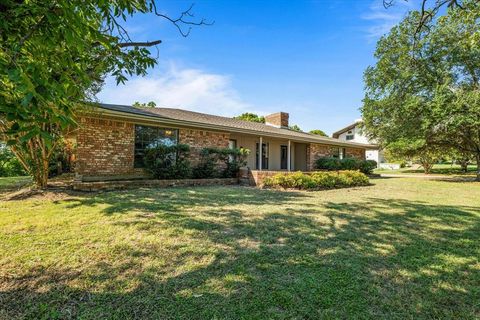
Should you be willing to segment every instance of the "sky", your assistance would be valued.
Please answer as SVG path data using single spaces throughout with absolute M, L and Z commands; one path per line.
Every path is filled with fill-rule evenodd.
M 290 124 L 298 124 L 302 130 L 320 129 L 330 134 L 361 117 L 360 111 L 363 95 L 363 71 L 375 62 L 373 55 L 377 40 L 404 17 L 407 11 L 415 7 L 415 1 L 397 0 L 396 5 L 385 10 L 381 0 L 319 0 L 315 1 L 257 0 L 197 0 L 192 10 L 197 20 L 204 18 L 215 23 L 210 26 L 194 27 L 188 37 L 183 37 L 171 23 L 153 15 L 137 15 L 127 21 L 126 26 L 131 38 L 136 41 L 144 41 L 162 39 L 162 43 L 153 51 L 158 57 L 158 65 L 148 71 L 148 76 L 130 78 L 126 85 L 118 85 L 109 77 L 98 98 L 101 102 L 130 105 L 136 101 L 143 102 L 155 101 L 158 107 L 172 107 L 225 116 L 234 116 L 246 112 L 252 112 L 261 115 L 282 111 L 290 113 Z M 174 18 L 191 5 L 192 1 L 164 0 L 158 3 L 162 12 Z

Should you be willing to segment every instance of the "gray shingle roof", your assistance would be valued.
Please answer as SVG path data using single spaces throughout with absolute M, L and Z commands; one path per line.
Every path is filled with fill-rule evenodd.
M 213 115 L 173 108 L 138 108 L 130 106 L 109 104 L 99 104 L 98 106 L 102 109 L 154 118 L 160 120 L 174 120 L 183 122 L 187 125 L 201 127 L 202 125 L 217 126 L 219 130 L 233 130 L 237 129 L 250 131 L 253 134 L 263 134 L 267 136 L 270 134 L 276 136 L 284 136 L 288 138 L 303 141 L 343 145 L 347 145 L 373 148 L 376 146 L 347 142 L 332 138 L 320 136 L 303 132 L 299 132 L 283 128 L 279 128 L 264 124 L 240 120 L 232 118 Z

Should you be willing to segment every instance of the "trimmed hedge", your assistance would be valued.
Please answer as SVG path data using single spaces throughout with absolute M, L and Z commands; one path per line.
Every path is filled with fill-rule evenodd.
M 373 160 L 364 160 L 353 158 L 347 158 L 341 159 L 337 158 L 323 157 L 325 158 L 320 158 L 316 161 L 315 166 L 316 169 L 323 170 L 335 171 L 342 170 L 359 170 L 365 174 L 371 174 L 377 166 L 377 162 Z
M 264 187 L 289 189 L 293 188 L 294 189 L 308 190 L 317 189 L 330 189 L 369 185 L 369 180 L 366 175 L 358 171 L 346 170 L 348 171 L 322 172 L 314 172 L 310 174 L 306 174 L 301 172 L 289 173 L 282 173 L 274 175 L 275 176 L 265 178 L 264 182 Z

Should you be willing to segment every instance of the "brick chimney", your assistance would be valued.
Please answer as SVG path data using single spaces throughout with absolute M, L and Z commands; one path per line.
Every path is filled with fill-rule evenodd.
M 280 112 L 276 113 L 265 116 L 265 123 L 268 125 L 280 128 L 288 128 L 289 126 L 289 114 L 284 112 Z

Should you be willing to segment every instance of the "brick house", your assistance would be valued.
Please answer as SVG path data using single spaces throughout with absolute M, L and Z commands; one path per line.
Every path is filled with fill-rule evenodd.
M 199 162 L 199 151 L 205 147 L 238 147 L 249 148 L 251 152 L 247 160 L 247 166 L 253 171 L 276 171 L 280 170 L 291 171 L 296 170 L 307 171 L 312 170 L 316 159 L 326 156 L 351 157 L 364 158 L 366 149 L 373 146 L 364 144 L 351 142 L 300 132 L 288 130 L 288 113 L 280 112 L 265 117 L 266 124 L 249 122 L 235 119 L 171 108 L 135 108 L 131 106 L 100 104 L 82 115 L 79 120 L 79 128 L 76 132 L 77 151 L 76 156 L 76 170 L 77 178 L 103 176 L 136 176 L 143 175 L 143 155 L 146 147 L 153 144 L 189 144 L 191 149 L 190 161 L 194 165 Z

